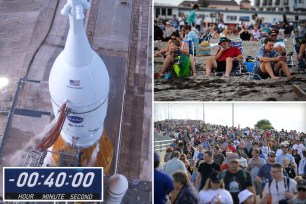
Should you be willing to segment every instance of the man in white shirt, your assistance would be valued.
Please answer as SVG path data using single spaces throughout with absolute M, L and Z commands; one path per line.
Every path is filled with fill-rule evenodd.
M 173 154 L 173 158 L 166 163 L 164 169 L 165 173 L 166 173 L 170 176 L 172 176 L 172 174 L 178 171 L 182 171 L 186 173 L 187 173 L 187 170 L 184 163 L 179 159 L 180 157 L 180 152 L 178 151 L 174 151 Z
M 271 195 L 272 199 L 272 204 L 278 204 L 282 200 L 287 200 L 293 198 L 295 193 L 296 193 L 296 185 L 297 185 L 296 181 L 290 178 L 286 177 L 283 176 L 283 166 L 277 163 L 272 166 L 271 171 L 271 175 L 273 179 L 271 183 L 267 183 L 263 191 L 263 198 L 260 203 L 267 203 Z
M 305 146 L 304 146 L 299 139 L 298 141 L 297 139 L 296 144 L 294 144 L 292 148 L 295 149 L 299 150 L 298 151 L 298 154 L 302 157 L 303 157 L 303 153 L 302 153 L 304 149 L 305 151 Z

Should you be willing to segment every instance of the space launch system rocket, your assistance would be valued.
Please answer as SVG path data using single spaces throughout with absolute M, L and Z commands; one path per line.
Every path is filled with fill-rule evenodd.
M 68 0 L 61 13 L 69 17 L 70 28 L 64 50 L 59 55 L 56 59 L 51 70 L 49 80 L 49 87 L 54 115 L 57 116 L 62 105 L 66 103 L 69 113 L 66 119 L 59 136 L 53 146 L 53 151 L 59 151 L 63 149 L 69 150 L 74 145 L 84 153 L 82 157 L 82 166 L 88 166 L 90 161 L 94 155 L 95 162 L 90 166 L 103 166 L 106 173 L 109 169 L 111 164 L 113 152 L 112 144 L 104 129 L 104 123 L 107 112 L 109 89 L 110 84 L 107 69 L 104 63 L 100 57 L 91 47 L 87 38 L 83 24 L 84 20 L 84 9 L 88 9 L 91 5 L 85 0 Z M 58 162 L 58 156 L 54 153 L 53 157 L 54 163 Z

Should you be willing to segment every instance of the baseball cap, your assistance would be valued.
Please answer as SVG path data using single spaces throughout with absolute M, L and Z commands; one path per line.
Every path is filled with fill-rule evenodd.
M 211 172 L 209 176 L 210 180 L 214 183 L 220 183 L 222 179 L 221 174 L 221 172 L 219 171 L 215 171 Z
M 237 153 L 233 153 L 229 155 L 227 159 L 228 162 L 240 162 L 240 158 L 238 154 Z
M 249 197 L 253 195 L 254 194 L 250 192 L 250 191 L 246 189 L 242 191 L 238 194 L 239 202 L 239 204 L 240 204 L 247 200 Z
M 268 156 L 276 156 L 276 153 L 273 151 L 272 151 L 268 153 Z
M 172 24 L 168 21 L 168 22 L 165 23 L 169 25 L 170 25 Z
M 304 179 L 297 181 L 297 188 L 302 188 L 306 189 L 306 180 Z

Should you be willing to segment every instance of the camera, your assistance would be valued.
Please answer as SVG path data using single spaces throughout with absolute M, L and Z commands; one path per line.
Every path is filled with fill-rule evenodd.
M 279 204 L 288 204 L 288 201 L 285 199 L 283 199 L 279 201 Z

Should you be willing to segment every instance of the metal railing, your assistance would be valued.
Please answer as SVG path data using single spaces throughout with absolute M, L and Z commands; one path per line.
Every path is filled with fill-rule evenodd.
M 154 141 L 154 151 L 160 151 L 160 152 L 167 149 L 167 148 L 171 143 L 172 145 L 173 140 L 162 140 L 158 141 Z

